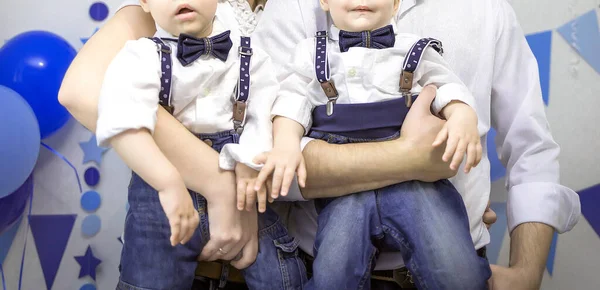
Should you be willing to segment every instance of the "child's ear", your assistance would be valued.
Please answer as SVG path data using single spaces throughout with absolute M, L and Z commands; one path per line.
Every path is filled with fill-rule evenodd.
M 318 0 L 320 1 L 320 5 L 323 10 L 327 12 L 328 10 L 329 12 L 329 9 L 328 0 Z
M 140 0 L 140 4 L 143 10 L 147 13 L 151 12 L 150 11 L 150 8 L 148 2 L 148 0 Z

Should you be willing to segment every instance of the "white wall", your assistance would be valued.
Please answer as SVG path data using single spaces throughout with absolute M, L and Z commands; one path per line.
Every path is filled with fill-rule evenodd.
M 91 278 L 78 279 L 79 267 L 73 256 L 83 255 L 88 245 L 92 246 L 95 256 L 103 260 L 98 268 L 97 289 L 114 289 L 121 246 L 117 239 L 122 230 L 129 172 L 113 151 L 106 153 L 100 167 L 101 180 L 96 189 L 102 197 L 102 204 L 96 214 L 102 219 L 102 231 L 93 238 L 85 238 L 81 233 L 81 222 L 87 214 L 80 207 L 77 183 L 72 171 L 66 164 L 42 148 L 41 155 L 35 172 L 36 180 L 33 214 L 78 214 L 76 222 L 55 280 L 53 289 L 77 289 L 88 282 L 92 282 Z M 600 75 L 589 66 L 555 31 L 552 43 L 550 101 L 547 112 L 551 127 L 557 142 L 562 146 L 561 165 L 562 182 L 573 189 L 578 190 L 600 183 L 600 157 L 595 151 L 599 149 L 600 131 L 595 127 L 599 120 L 596 108 L 600 108 Z M 89 6 L 95 1 L 89 0 L 20 1 L 1 0 L 0 5 L 0 42 L 27 30 L 49 30 L 62 36 L 78 49 L 83 45 L 79 38 L 87 38 L 101 23 L 94 22 L 88 15 Z M 544 290 L 575 289 L 600 289 L 600 239 L 583 217 L 574 230 L 559 237 L 553 276 L 545 275 L 543 285 Z M 526 33 L 553 30 L 577 16 L 599 6 L 600 0 L 511 0 Z M 23 289 L 45 289 L 45 283 L 31 234 L 26 230 L 26 224 L 22 224 L 4 265 L 8 289 L 17 289 L 24 235 L 29 235 L 25 260 Z M 93 164 L 82 164 L 83 155 L 78 142 L 87 141 L 92 134 L 72 119 L 61 131 L 45 141 L 67 157 L 76 165 L 82 179 L 84 171 Z M 506 194 L 503 189 L 503 179 L 493 185 L 492 201 L 504 201 Z M 508 262 L 508 238 L 506 234 L 499 260 L 500 265 Z M 105 0 L 113 13 L 121 0 Z

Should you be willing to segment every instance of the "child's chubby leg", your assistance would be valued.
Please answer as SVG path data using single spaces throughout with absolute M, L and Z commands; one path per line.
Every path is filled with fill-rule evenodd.
M 286 227 L 275 211 L 271 207 L 267 207 L 265 213 L 260 213 L 258 217 L 259 234 L 259 251 L 257 255 L 256 260 L 251 266 L 243 270 L 243 274 L 247 285 L 249 289 L 280 289 L 284 290 L 293 289 L 302 289 L 302 285 L 307 281 L 306 269 L 303 261 L 299 254 L 298 242 L 297 239 L 289 235 Z
M 462 198 L 451 183 L 447 180 L 441 180 L 433 183 L 413 181 L 393 185 L 377 190 L 377 201 L 383 229 L 385 233 L 384 244 L 386 248 L 400 251 L 418 289 L 487 289 L 486 285 L 491 273 L 487 259 L 478 256 L 474 248 L 469 228 L 469 222 L 465 206 Z
M 377 249 L 373 244 L 373 240 L 383 237 L 378 217 L 375 196 L 373 191 L 352 194 L 333 199 L 315 201 L 319 213 L 317 234 L 314 249 L 313 276 L 305 286 L 305 289 L 369 289 L 371 273 L 378 253 Z
M 170 229 L 169 222 L 162 208 L 157 191 L 140 178 L 137 174 L 133 173 L 129 187 L 129 193 L 128 198 L 130 207 L 126 217 L 124 236 L 124 246 L 121 254 L 120 273 L 120 279 L 117 286 L 118 290 L 153 289 L 191 289 L 194 279 L 194 274 L 197 263 L 197 258 L 209 236 L 208 220 L 206 212 L 206 200 L 198 194 L 190 192 L 195 208 L 200 212 L 200 223 L 189 242 L 183 245 L 179 244 L 173 247 L 170 242 Z

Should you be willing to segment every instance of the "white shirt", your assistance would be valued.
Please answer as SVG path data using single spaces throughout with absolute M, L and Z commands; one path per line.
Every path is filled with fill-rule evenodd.
M 233 108 L 240 71 L 240 60 L 238 53 L 240 35 L 233 9 L 226 3 L 219 3 L 217 9 L 211 37 L 230 29 L 233 45 L 225 62 L 211 56 L 203 56 L 184 68 L 177 58 L 177 42 L 165 41 L 172 49 L 172 86 L 171 91 L 174 116 L 193 133 L 213 133 L 233 129 Z M 110 138 L 127 130 L 145 128 L 153 132 L 156 122 L 156 114 L 159 100 L 161 68 L 156 44 L 152 40 L 146 38 L 127 42 L 108 67 L 101 91 L 99 103 L 99 115 L 96 134 L 99 144 L 107 145 Z M 279 86 L 275 77 L 270 59 L 264 51 L 253 47 L 249 74 L 251 83 L 249 90 L 244 130 L 240 140 L 244 147 L 253 149 L 243 152 L 254 155 L 270 149 L 272 145 L 272 129 L 270 113 Z M 220 162 L 231 163 L 230 156 L 221 153 Z M 163 37 L 172 37 L 159 28 L 156 36 Z M 235 151 L 234 147 L 227 152 Z
M 463 197 L 469 214 L 471 233 L 477 249 L 489 243 L 489 233 L 480 223 L 490 192 L 490 166 L 487 158 L 485 134 L 492 125 L 498 133 L 496 141 L 499 155 L 507 170 L 506 184 L 508 191 L 507 215 L 509 231 L 525 222 L 541 222 L 551 226 L 561 233 L 570 230 L 577 222 L 581 212 L 578 194 L 559 184 L 559 147 L 552 138 L 545 115 L 539 80 L 537 63 L 528 45 L 511 6 L 504 0 L 403 0 L 396 21 L 399 31 L 439 39 L 444 43 L 444 57 L 454 71 L 467 86 L 475 97 L 480 130 L 483 126 L 482 138 L 483 156 L 480 164 L 467 175 L 460 170 L 456 177 L 451 180 Z M 325 18 L 317 0 L 275 0 L 268 3 L 253 38 L 255 43 L 267 48 L 274 62 L 281 65 L 288 62 L 296 45 L 330 24 L 324 24 L 317 28 L 317 18 Z M 305 252 L 312 253 L 316 227 L 316 213 L 311 202 L 300 202 L 292 205 L 289 213 L 290 231 L 300 239 L 300 245 Z M 383 253 L 375 269 L 392 269 L 403 265 L 401 255 Z M 298 188 L 289 193 L 288 197 L 303 200 Z
M 405 57 L 409 50 L 421 37 L 405 33 L 398 34 L 394 22 L 395 43 L 394 47 L 385 49 L 373 49 L 361 47 L 353 47 L 345 52 L 340 52 L 339 43 L 339 29 L 333 25 L 330 26 L 327 48 L 331 79 L 335 85 L 339 95 L 336 103 L 343 104 L 372 103 L 401 98 L 399 83 Z M 301 124 L 308 133 L 312 123 L 312 111 L 315 106 L 325 105 L 328 100 L 324 93 L 320 83 L 316 78 L 315 65 L 315 37 L 302 40 L 296 47 L 292 57 L 284 72 L 279 77 L 281 87 L 274 105 L 272 115 L 279 115 L 293 120 Z M 419 93 L 423 87 L 429 84 L 434 84 L 439 88 L 435 100 L 432 105 L 433 111 L 437 114 L 449 103 L 455 99 L 474 107 L 474 99 L 469 90 L 450 69 L 439 53 L 429 47 L 424 52 L 419 65 L 414 74 L 412 88 L 412 93 Z

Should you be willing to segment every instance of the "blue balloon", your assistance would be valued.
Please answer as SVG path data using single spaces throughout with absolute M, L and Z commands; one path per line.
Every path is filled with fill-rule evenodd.
M 0 84 L 9 87 L 21 95 L 29 104 L 35 113 L 39 123 L 41 138 L 46 138 L 63 126 L 69 119 L 69 113 L 58 101 L 58 92 L 64 76 L 76 53 L 75 49 L 64 39 L 52 33 L 43 31 L 29 31 L 21 34 L 11 39 L 0 48 Z
M 0 88 L 0 185 L 0 198 L 7 196 L 19 188 L 25 182 L 32 172 L 38 158 L 40 146 L 40 134 L 37 120 L 31 108 L 23 98 L 14 91 L 1 85 Z
M 27 201 L 33 191 L 34 179 L 32 174 L 27 179 L 24 184 L 11 194 L 0 199 L 0 233 L 16 222 L 23 213 L 27 204 Z

